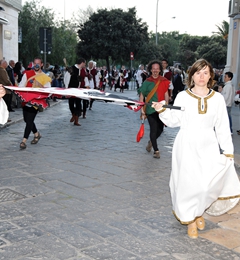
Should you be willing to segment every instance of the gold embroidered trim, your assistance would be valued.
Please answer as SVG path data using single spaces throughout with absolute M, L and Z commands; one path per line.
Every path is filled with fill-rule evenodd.
M 191 221 L 185 222 L 181 221 L 177 216 L 175 212 L 173 210 L 173 214 L 175 217 L 181 224 L 186 225 L 193 223 L 198 218 L 202 216 L 199 216 L 195 217 L 195 219 Z M 236 198 L 240 198 L 240 193 L 239 195 L 226 197 L 220 197 L 216 200 L 227 200 Z
M 226 154 L 222 153 L 227 157 L 232 158 L 234 158 L 234 155 L 232 154 Z
M 162 109 L 157 111 L 159 114 L 165 111 L 166 109 L 167 108 L 162 108 Z
M 175 217 L 181 224 L 186 225 L 190 224 L 196 221 L 197 217 L 198 218 L 202 216 L 195 217 L 195 219 L 191 221 L 185 222 L 181 221 L 177 216 L 173 210 L 173 214 Z
M 240 198 L 240 193 L 239 195 L 226 197 L 219 197 L 218 200 L 227 200 L 236 198 Z
M 197 99 L 198 101 L 198 113 L 201 114 L 206 114 L 207 112 L 207 100 L 212 97 L 215 93 L 215 91 L 213 90 L 211 90 L 211 93 L 207 96 L 203 98 L 204 102 L 204 110 L 201 110 L 201 100 L 202 98 L 195 95 L 195 94 L 190 91 L 190 89 L 187 89 L 186 92 L 187 93 L 192 97 Z

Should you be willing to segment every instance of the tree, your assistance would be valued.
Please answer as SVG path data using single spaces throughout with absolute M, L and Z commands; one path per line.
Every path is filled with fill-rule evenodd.
M 209 37 L 205 36 L 201 37 L 202 36 L 191 36 L 187 34 L 184 34 L 179 44 L 179 50 L 178 54 L 179 60 L 183 65 L 183 66 L 187 68 L 190 64 L 193 64 L 196 60 L 196 59 L 200 58 L 198 53 L 197 51 L 198 47 L 204 44 L 206 44 L 206 46 L 209 42 Z
M 161 52 L 161 59 L 165 58 L 168 60 L 169 66 L 171 63 L 172 65 L 174 61 L 179 60 L 178 56 L 179 50 L 179 43 L 181 40 L 183 36 L 178 33 L 180 32 L 176 31 L 172 31 L 174 32 L 162 32 L 159 37 L 159 44 Z
M 221 37 L 226 40 L 228 39 L 229 29 L 229 23 L 227 21 L 223 20 L 222 23 L 223 24 L 217 25 L 215 26 L 219 29 L 218 30 L 217 32 L 214 32 L 212 33 Z
M 51 27 L 52 23 L 54 19 L 54 14 L 49 10 L 43 7 L 39 7 L 39 0 L 36 1 L 28 2 L 24 5 L 22 10 L 19 16 L 19 25 L 22 29 L 22 43 L 19 43 L 19 58 L 23 63 L 24 66 L 27 66 L 28 63 L 32 61 L 35 56 L 40 56 L 39 43 L 39 27 Z
M 52 50 L 51 54 L 47 55 L 47 60 L 54 64 L 59 64 L 59 65 L 63 63 L 63 58 L 67 58 L 70 63 L 75 62 L 76 58 L 77 35 L 75 25 L 72 21 L 54 21 L 55 14 L 52 9 L 48 9 L 39 5 L 41 1 L 38 0 L 36 1 L 33 0 L 29 2 L 26 2 L 19 16 L 19 25 L 22 29 L 22 43 L 19 43 L 19 59 L 25 67 L 37 56 L 41 56 L 39 45 L 39 27 L 52 27 Z
M 79 8 L 77 12 L 77 18 L 78 24 L 83 24 L 87 21 L 88 21 L 90 16 L 93 15 L 94 11 L 92 7 L 90 6 L 89 5 L 86 9 L 86 10 Z
M 216 68 L 221 67 L 225 64 L 227 55 L 227 41 L 222 38 L 223 37 L 215 36 L 210 37 L 202 36 L 204 37 L 196 36 L 185 35 L 180 42 L 180 47 L 179 54 L 180 60 L 186 67 L 194 63 L 197 59 L 202 58 L 204 58 L 208 60 L 212 65 L 216 67 Z
M 136 56 L 135 54 L 135 63 L 138 62 L 138 64 L 144 64 L 144 65 L 148 64 L 149 61 L 157 59 L 162 56 L 160 46 L 156 46 L 155 42 L 147 41 L 141 45 L 137 54 Z
M 64 21 L 58 21 L 56 22 L 54 28 L 53 26 L 52 39 L 52 51 L 51 55 L 48 55 L 48 61 L 53 64 L 63 64 L 63 58 L 66 58 L 68 64 L 73 64 L 76 62 L 77 54 L 76 56 L 77 48 L 77 34 L 76 29 L 72 22 L 66 20 Z
M 225 63 L 226 63 L 227 53 L 227 45 L 226 40 L 225 40 L 221 37 L 211 37 L 210 39 L 209 37 L 209 41 L 207 44 L 203 44 L 197 48 L 198 57 L 200 58 L 201 57 L 209 61 L 212 65 L 213 66 L 217 68 L 224 67 Z
M 80 24 L 80 28 L 78 31 L 78 35 L 80 40 L 78 44 L 78 56 L 82 56 L 86 59 L 105 59 L 108 70 L 110 66 L 110 60 L 114 63 L 117 61 L 124 63 L 130 59 L 130 52 L 134 52 L 135 55 L 137 55 L 142 45 L 146 42 L 148 42 L 148 32 L 147 34 L 148 26 L 142 20 L 136 18 L 136 8 L 129 8 L 127 12 L 125 12 L 121 9 L 113 9 L 109 11 L 106 9 L 99 9 L 97 13 L 93 13 L 85 23 Z

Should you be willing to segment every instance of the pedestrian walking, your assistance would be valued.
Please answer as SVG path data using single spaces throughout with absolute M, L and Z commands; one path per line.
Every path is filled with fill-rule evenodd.
M 223 96 L 226 103 L 227 110 L 229 119 L 229 122 L 231 133 L 233 133 L 232 128 L 232 119 L 231 112 L 232 106 L 234 102 L 235 92 L 235 88 L 232 83 L 233 75 L 233 73 L 229 71 L 225 73 L 224 78 L 224 83 L 225 81 L 224 87 L 221 93 Z
M 38 57 L 37 56 L 34 60 L 33 65 L 33 69 L 29 70 L 26 70 L 23 75 L 21 82 L 19 83 L 19 87 L 35 87 L 40 88 L 47 87 L 51 87 L 51 78 L 46 75 L 42 70 L 43 64 L 42 59 Z M 28 139 L 31 132 L 33 132 L 34 136 L 33 141 L 32 139 L 31 144 L 37 144 L 41 137 L 41 135 L 37 129 L 37 128 L 34 121 L 36 116 L 39 111 L 39 107 L 35 105 L 29 104 L 31 103 L 22 102 L 23 116 L 24 120 L 26 124 L 25 126 L 23 139 L 21 143 L 20 144 L 20 149 L 26 149 L 27 146 L 26 143 Z
M 149 63 L 147 71 L 151 74 L 143 83 L 142 86 L 138 89 L 139 99 L 140 102 L 146 101 L 148 103 L 164 100 L 169 101 L 168 90 L 170 81 L 165 78 L 161 76 L 162 68 L 161 61 L 154 60 Z M 163 131 L 164 126 L 163 122 L 159 118 L 158 113 L 150 106 L 144 106 L 141 111 L 141 118 L 146 117 L 148 121 L 150 128 L 150 139 L 148 142 L 146 149 L 150 153 L 153 147 L 154 150 L 153 158 L 160 158 L 160 154 L 157 143 L 157 140 Z
M 76 64 L 70 67 L 64 76 L 64 82 L 66 87 L 69 88 L 89 88 L 89 83 L 86 70 L 85 68 L 86 64 L 86 60 L 83 58 L 79 58 Z M 74 97 L 70 97 L 68 100 L 69 104 L 69 109 L 71 112 L 72 116 L 70 120 L 70 122 L 74 122 L 74 125 L 78 126 L 82 125 L 79 122 L 79 117 L 83 111 L 83 118 L 87 117 L 86 116 L 86 114 L 87 104 L 88 100 L 83 100 L 83 108 L 81 108 L 81 101 L 82 99 Z
M 240 194 L 240 183 L 234 166 L 233 153 L 233 147 L 226 105 L 223 96 L 212 89 L 214 82 L 214 72 L 211 64 L 204 59 L 199 59 L 191 67 L 187 81 L 188 89 L 179 93 L 176 97 L 174 105 L 184 107 L 185 111 L 165 109 L 161 107 L 165 102 L 154 102 L 152 106 L 155 110 L 159 112 L 159 118 L 169 127 L 181 127 L 174 142 L 172 156 L 172 169 L 170 179 L 170 189 L 174 214 L 181 224 L 188 224 L 188 234 L 190 238 L 198 238 L 198 229 L 202 231 L 205 227 L 205 222 L 203 216 L 204 212 L 218 203 L 218 211 L 222 214 L 226 212 L 230 209 L 224 201 L 234 202 L 239 200 Z

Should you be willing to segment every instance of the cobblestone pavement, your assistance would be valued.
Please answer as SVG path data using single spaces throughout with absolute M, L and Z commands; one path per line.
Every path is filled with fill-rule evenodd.
M 0 259 L 15 260 L 45 259 L 50 260 L 91 260 L 95 259 L 104 260 L 149 260 L 153 259 L 202 260 L 224 259 L 235 260 L 240 259 L 240 205 L 220 217 L 214 218 L 206 215 L 206 230 L 200 231 L 199 239 L 189 239 L 186 233 L 186 228 L 176 220 L 171 211 L 171 202 L 168 183 L 171 167 L 171 149 L 177 130 L 166 127 L 158 142 L 162 159 L 156 159 L 144 149 L 148 140 L 149 127 L 145 122 L 145 135 L 138 144 L 135 138 L 141 124 L 139 114 L 117 105 L 95 101 L 92 110 L 87 112 L 87 119 L 80 118 L 81 127 L 75 126 L 71 123 L 67 100 L 62 100 L 36 116 L 36 123 L 42 137 L 37 145 L 31 145 L 29 139 L 26 150 L 20 151 L 19 144 L 22 138 L 24 126 L 20 108 L 10 114 L 11 123 L 0 130 L 1 138 L 0 181 Z M 236 131 L 239 127 L 238 109 L 234 107 L 234 132 L 233 136 L 237 158 L 240 136 L 236 135 Z M 125 91 L 122 95 L 138 99 L 135 91 Z

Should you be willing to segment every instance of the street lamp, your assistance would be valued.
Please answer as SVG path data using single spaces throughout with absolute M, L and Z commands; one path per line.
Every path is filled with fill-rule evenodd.
M 157 0 L 156 11 L 156 36 L 155 34 L 156 38 L 156 46 L 158 41 L 157 39 L 158 37 L 157 38 L 157 33 L 158 19 L 158 0 Z
M 158 23 L 158 1 L 160 0 L 157 0 L 156 13 L 156 37 L 155 35 L 156 39 L 156 46 L 158 43 L 158 29 L 157 31 Z M 171 17 L 171 19 L 175 19 L 177 17 L 173 16 L 175 17 Z M 164 19 L 162 22 L 165 21 Z M 167 18 L 166 20 L 168 20 Z
M 65 0 L 64 1 L 64 25 L 65 23 Z

